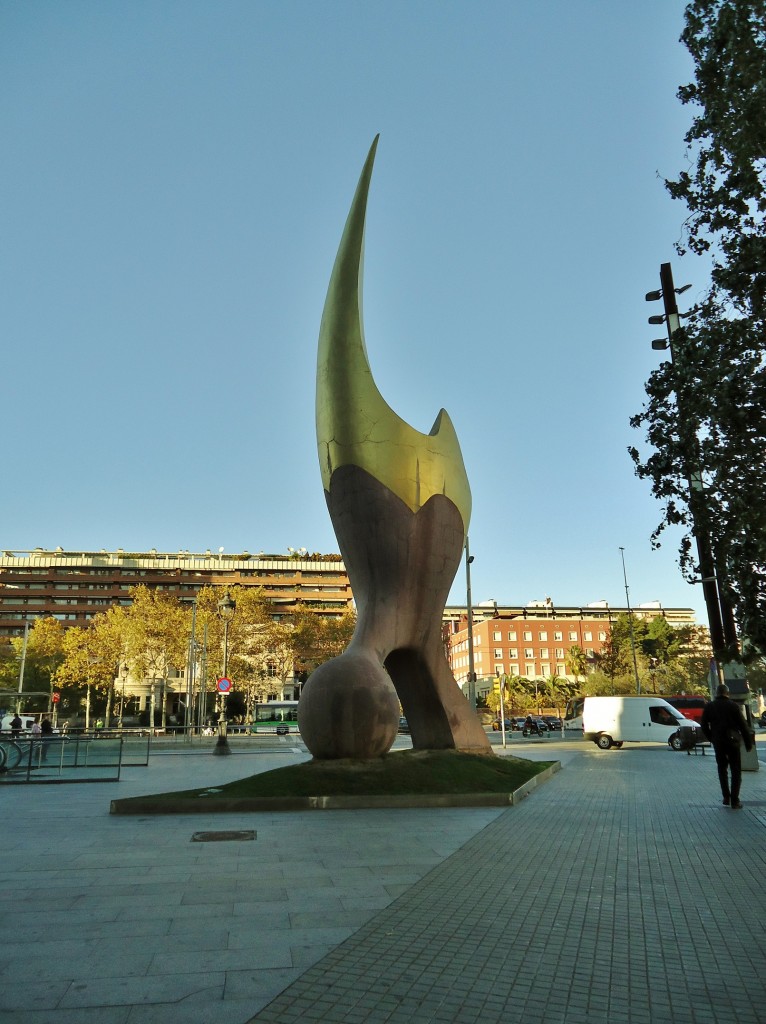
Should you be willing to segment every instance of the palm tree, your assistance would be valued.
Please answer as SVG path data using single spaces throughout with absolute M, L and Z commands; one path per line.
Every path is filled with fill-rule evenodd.
M 579 682 L 582 676 L 583 679 L 587 676 L 589 668 L 589 662 L 584 650 L 578 645 L 573 645 L 569 650 L 566 656 L 565 662 L 568 670 L 575 678 Z

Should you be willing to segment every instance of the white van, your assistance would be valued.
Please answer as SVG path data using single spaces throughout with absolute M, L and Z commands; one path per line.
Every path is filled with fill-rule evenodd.
M 696 723 L 683 717 L 679 711 L 662 698 L 646 696 L 585 697 L 582 715 L 584 738 L 594 741 L 600 749 L 606 750 L 613 746 L 620 748 L 625 741 L 632 742 L 650 741 L 657 742 L 670 742 L 673 735 L 683 726 L 694 727 Z

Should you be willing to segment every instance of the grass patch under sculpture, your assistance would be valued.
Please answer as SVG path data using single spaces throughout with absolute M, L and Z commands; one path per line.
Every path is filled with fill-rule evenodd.
M 374 760 L 314 760 L 261 773 L 214 788 L 198 789 L 112 801 L 111 812 L 121 814 L 169 813 L 208 813 L 218 811 L 289 810 L 378 807 L 458 806 L 501 806 L 527 795 L 545 772 L 545 778 L 559 768 L 558 762 L 533 762 L 517 758 L 446 751 L 399 751 Z

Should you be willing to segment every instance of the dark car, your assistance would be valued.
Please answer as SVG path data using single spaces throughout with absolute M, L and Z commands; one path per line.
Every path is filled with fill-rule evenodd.
M 508 719 L 504 719 L 504 727 L 505 731 L 510 731 L 514 728 L 512 720 Z M 492 729 L 495 731 L 501 731 L 501 722 L 499 718 L 492 722 Z
M 399 721 L 398 730 L 399 733 L 403 733 L 410 734 L 410 729 L 406 717 L 400 717 Z
M 560 718 L 552 716 L 544 716 L 544 720 L 550 731 L 561 731 L 563 727 L 563 723 Z

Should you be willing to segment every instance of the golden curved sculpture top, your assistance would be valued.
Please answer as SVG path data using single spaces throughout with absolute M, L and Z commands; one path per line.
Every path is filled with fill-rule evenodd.
M 361 175 L 333 268 L 321 322 L 318 351 L 316 416 L 318 449 L 324 487 L 329 491 L 333 471 L 343 465 L 354 465 L 364 469 L 403 500 L 415 513 L 434 495 L 443 494 L 457 506 L 467 533 L 471 510 L 471 494 L 456 432 L 447 412 L 441 409 L 429 434 L 420 433 L 404 421 L 386 403 L 373 380 L 366 351 L 361 309 L 364 232 L 367 199 L 378 137 L 375 137 Z

